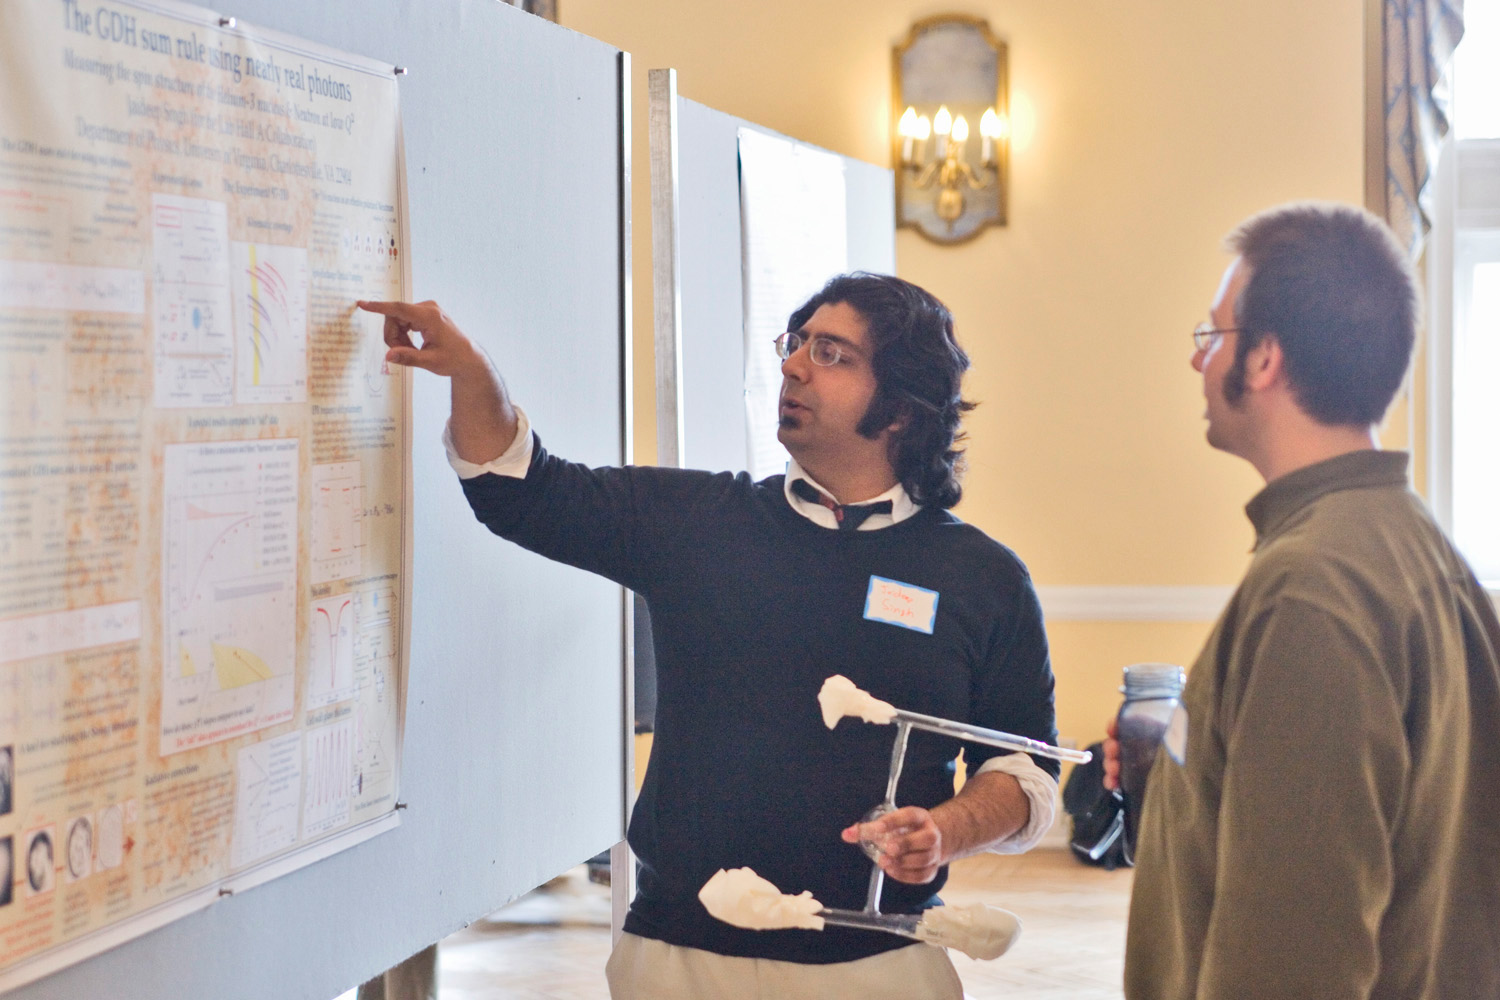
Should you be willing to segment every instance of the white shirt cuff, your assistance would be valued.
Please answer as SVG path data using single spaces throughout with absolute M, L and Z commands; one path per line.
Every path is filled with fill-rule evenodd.
M 1016 778 L 1030 805 L 1030 815 L 1026 824 L 1008 837 L 990 846 L 987 851 L 998 854 L 1018 854 L 1029 850 L 1035 846 L 1052 826 L 1056 815 L 1058 787 L 1056 779 L 1042 769 L 1023 752 L 991 757 L 981 765 L 975 773 L 999 772 L 1009 774 Z
M 520 406 L 515 406 L 518 422 L 516 436 L 503 454 L 485 464 L 477 464 L 466 461 L 458 456 L 452 440 L 450 422 L 446 423 L 442 439 L 449 463 L 460 478 L 466 480 L 488 473 L 512 478 L 525 479 L 532 458 L 534 447 L 534 438 L 528 418 Z

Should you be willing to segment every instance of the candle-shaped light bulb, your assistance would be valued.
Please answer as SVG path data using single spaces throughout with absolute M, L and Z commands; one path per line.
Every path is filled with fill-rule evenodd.
M 926 162 L 928 157 L 927 150 L 927 141 L 932 134 L 932 123 L 927 115 L 918 115 L 914 128 L 915 136 L 915 142 L 914 165 L 920 166 Z
M 953 123 L 951 135 L 953 140 L 960 144 L 964 143 L 967 139 L 969 135 L 969 126 L 964 115 L 958 115 Z
M 939 109 L 933 120 L 933 130 L 936 135 L 935 155 L 940 159 L 945 158 L 949 138 L 952 128 L 952 115 L 944 104 Z
M 897 130 L 898 134 L 902 139 L 902 148 L 901 159 L 902 165 L 910 164 L 913 160 L 913 149 L 914 141 L 917 131 L 917 117 L 914 107 L 908 106 L 898 121 Z
M 1001 120 L 993 108 L 987 108 L 980 119 L 980 132 L 982 140 L 982 160 L 985 165 L 991 165 L 995 162 L 994 153 L 994 140 L 1002 137 L 1001 126 Z

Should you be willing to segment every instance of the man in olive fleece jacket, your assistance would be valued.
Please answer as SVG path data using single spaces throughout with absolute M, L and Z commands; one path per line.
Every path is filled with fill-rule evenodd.
M 1375 429 L 1405 375 L 1416 331 L 1417 289 L 1403 253 L 1380 221 L 1353 207 L 1301 204 L 1271 210 L 1244 223 L 1228 240 L 1235 253 L 1206 324 L 1195 332 L 1194 368 L 1203 376 L 1209 444 L 1252 462 L 1268 484 L 1246 507 L 1256 535 L 1254 559 L 1191 672 L 1183 698 L 1186 741 L 1168 740 L 1151 774 L 1144 808 L 1127 944 L 1126 993 L 1131 1000 L 1500 997 L 1500 628 L 1488 596 L 1407 483 L 1406 455 L 1377 451 Z M 1106 746 L 1108 782 L 1118 773 L 1117 746 Z

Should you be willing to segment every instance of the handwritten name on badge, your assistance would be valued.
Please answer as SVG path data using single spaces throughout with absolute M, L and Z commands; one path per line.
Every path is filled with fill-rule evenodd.
M 939 593 L 890 579 L 871 575 L 863 617 L 868 620 L 884 622 L 928 634 L 933 634 Z

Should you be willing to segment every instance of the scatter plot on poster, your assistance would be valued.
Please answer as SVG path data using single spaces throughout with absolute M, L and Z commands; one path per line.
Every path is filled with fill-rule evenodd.
M 226 207 L 223 202 L 158 193 L 152 196 L 153 274 L 156 406 L 163 407 L 194 407 L 232 405 L 234 346 L 230 331 L 230 273 Z

